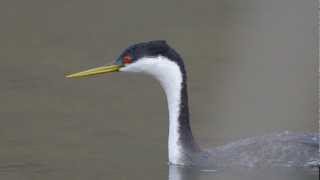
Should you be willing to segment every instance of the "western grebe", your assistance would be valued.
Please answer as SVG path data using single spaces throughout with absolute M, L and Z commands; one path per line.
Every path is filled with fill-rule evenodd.
M 118 72 L 127 72 L 144 73 L 152 76 L 159 81 L 166 95 L 169 112 L 169 126 L 168 149 L 169 163 L 177 165 L 194 166 L 202 166 L 227 167 L 236 165 L 252 167 L 263 166 L 302 166 L 317 165 L 319 162 L 319 155 L 318 151 L 319 139 L 319 134 L 305 133 L 297 134 L 288 132 L 271 134 L 263 136 L 244 139 L 210 150 L 202 150 L 195 141 L 190 127 L 187 88 L 187 79 L 186 72 L 183 61 L 179 54 L 164 41 L 152 41 L 135 44 L 129 47 L 123 52 L 115 62 L 110 65 L 103 66 L 65 76 L 71 78 L 86 77 L 105 73 Z

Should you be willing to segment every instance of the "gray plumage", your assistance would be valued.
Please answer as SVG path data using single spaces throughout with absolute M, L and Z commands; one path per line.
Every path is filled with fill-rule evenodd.
M 295 167 L 306 167 L 319 166 L 320 162 L 319 157 L 319 134 L 313 133 L 300 133 L 284 132 L 282 133 L 275 133 L 257 137 L 247 138 L 205 151 L 200 151 L 195 153 L 189 154 L 185 160 L 187 164 L 195 166 L 210 167 L 230 167 L 234 166 L 251 167 L 272 167 L 276 166 Z

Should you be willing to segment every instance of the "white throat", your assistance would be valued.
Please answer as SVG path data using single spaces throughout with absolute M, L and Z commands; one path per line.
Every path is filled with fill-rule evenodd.
M 159 56 L 157 57 L 145 57 L 141 59 L 136 62 L 126 66 L 120 69 L 120 71 L 127 72 L 140 72 L 145 73 L 151 75 L 157 79 L 160 83 L 166 94 L 169 112 L 169 136 L 168 143 L 169 159 L 170 163 L 177 164 L 181 164 L 180 160 L 182 156 L 182 147 L 179 141 L 180 136 L 179 129 L 179 121 L 178 121 L 180 109 L 181 93 L 183 77 L 182 78 L 182 73 L 178 65 L 174 62 L 163 56 Z

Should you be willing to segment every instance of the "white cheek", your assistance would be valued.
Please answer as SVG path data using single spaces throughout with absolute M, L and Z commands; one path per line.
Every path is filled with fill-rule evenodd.
M 162 87 L 165 91 L 168 99 L 169 100 L 173 95 L 176 96 L 177 92 L 181 89 L 182 78 L 182 74 L 178 65 L 174 62 L 165 57 L 161 56 L 157 56 L 159 57 L 147 57 L 140 59 L 139 60 L 120 69 L 120 71 L 125 72 L 143 73 L 146 74 L 150 75 L 156 78 L 160 83 Z
M 159 80 L 161 81 L 165 81 L 173 78 L 174 79 L 181 76 L 181 72 L 177 64 L 167 58 L 162 56 L 157 56 L 159 57 L 147 57 L 140 59 L 139 60 L 120 69 L 120 71 L 124 72 L 128 72 L 145 73 L 153 76 Z M 169 83 L 170 82 L 165 82 L 167 83 Z M 163 83 L 165 83 L 164 82 L 160 82 Z
M 147 69 L 151 67 L 155 62 L 151 61 L 149 62 L 146 60 L 140 60 L 137 62 L 132 63 L 134 64 L 128 64 L 124 66 L 126 67 L 121 68 L 120 71 L 125 72 L 145 73 L 146 73 Z

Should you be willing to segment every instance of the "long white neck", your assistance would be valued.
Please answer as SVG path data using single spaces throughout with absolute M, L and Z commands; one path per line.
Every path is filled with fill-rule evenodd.
M 143 72 L 151 75 L 157 79 L 160 83 L 165 92 L 167 99 L 169 114 L 169 129 L 168 148 L 169 162 L 175 164 L 183 164 L 182 160 L 185 153 L 189 143 L 193 144 L 193 139 L 189 123 L 188 108 L 186 90 L 186 86 L 183 82 L 183 74 L 177 63 L 174 62 L 162 56 L 148 58 L 150 57 L 143 58 L 134 63 L 127 66 L 121 69 L 121 71 L 132 72 Z M 183 89 L 185 92 L 186 99 L 182 98 Z M 185 107 L 184 116 L 181 116 L 182 111 Z

